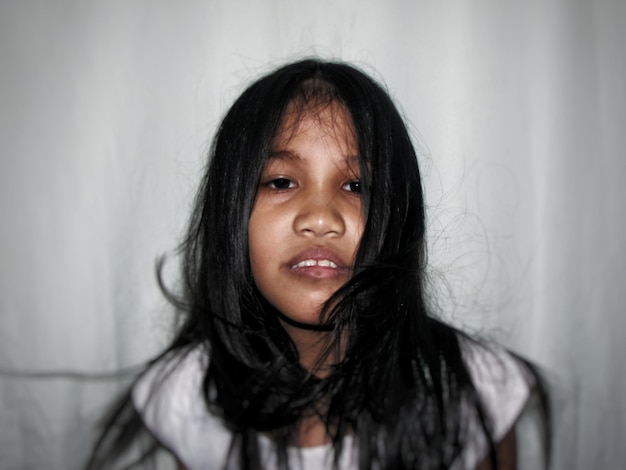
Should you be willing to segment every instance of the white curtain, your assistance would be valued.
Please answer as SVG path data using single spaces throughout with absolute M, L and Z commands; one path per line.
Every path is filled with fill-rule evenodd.
M 220 116 L 249 80 L 288 60 L 314 55 L 351 61 L 383 80 L 409 120 L 419 150 L 429 208 L 429 238 L 434 290 L 443 315 L 469 329 L 493 337 L 533 360 L 547 372 L 554 404 L 554 469 L 623 468 L 625 460 L 626 324 L 623 306 L 626 302 L 626 119 L 626 3 L 621 0 L 474 1 L 290 0 L 13 1 L 0 3 L 0 225 L 0 469 L 80 469 L 89 450 L 98 415 L 123 384 L 118 380 L 84 380 L 72 374 L 112 371 L 143 362 L 165 345 L 174 315 L 155 285 L 154 263 L 157 256 L 171 251 L 180 239 L 210 139 Z M 170 262 L 167 277 L 175 282 L 175 262 Z M 36 373 L 56 372 L 47 378 Z

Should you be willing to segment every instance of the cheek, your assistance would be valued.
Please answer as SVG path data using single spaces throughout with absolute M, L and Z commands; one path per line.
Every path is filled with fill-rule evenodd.
M 251 246 L 250 249 L 249 262 L 250 260 L 250 267 L 253 280 L 257 288 L 261 289 L 265 279 L 267 278 L 267 271 L 268 259 L 264 255 L 264 250 Z
M 259 267 L 263 265 L 263 261 L 261 258 L 261 253 L 263 253 L 261 238 L 259 235 L 260 229 L 257 219 L 253 216 L 251 216 L 248 229 L 248 246 L 250 267 L 255 283 L 259 273 Z
M 252 279 L 256 288 L 266 301 L 277 308 L 281 307 L 276 303 L 280 298 L 281 287 L 279 285 L 276 272 L 277 268 L 275 261 L 275 253 L 267 239 L 263 237 L 251 237 L 249 243 L 249 260 Z
M 360 245 L 363 236 L 365 225 L 364 217 L 360 211 L 355 211 L 352 215 L 350 219 L 351 233 L 352 243 L 354 248 L 354 252 L 353 256 L 355 257 Z
M 249 258 L 252 276 L 257 288 L 261 289 L 269 274 L 270 266 L 276 250 L 276 231 L 272 229 L 275 225 L 267 215 L 253 210 L 250 219 L 248 229 L 248 242 Z

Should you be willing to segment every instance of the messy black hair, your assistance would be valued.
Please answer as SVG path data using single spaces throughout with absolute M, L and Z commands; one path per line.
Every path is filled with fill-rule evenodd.
M 286 65 L 259 79 L 243 92 L 224 117 L 215 137 L 182 250 L 182 292 L 166 295 L 187 315 L 174 341 L 164 354 L 194 345 L 203 345 L 211 358 L 204 373 L 203 394 L 208 410 L 222 418 L 234 435 L 229 456 L 243 468 L 260 468 L 258 438 L 261 433 L 273 437 L 279 468 L 289 468 L 287 448 L 301 419 L 316 413 L 322 418 L 333 441 L 336 464 L 347 434 L 355 436 L 360 468 L 450 468 L 458 458 L 468 438 L 464 411 L 471 408 L 489 445 L 493 468 L 497 466 L 489 421 L 463 360 L 458 331 L 436 319 L 428 310 L 424 289 L 426 264 L 425 231 L 425 208 L 417 157 L 403 119 L 386 90 L 361 70 L 345 63 L 305 60 Z M 325 104 L 337 104 L 350 116 L 358 150 L 363 208 L 364 230 L 356 257 L 353 277 L 327 301 L 318 329 L 331 339 L 328 350 L 343 340 L 345 347 L 343 358 L 325 377 L 319 377 L 300 366 L 297 349 L 280 323 L 280 314 L 260 296 L 252 278 L 248 253 L 248 225 L 262 171 L 271 152 L 272 143 L 290 105 L 302 113 Z M 94 468 L 112 461 L 144 428 L 127 394 L 112 415 L 90 463 Z

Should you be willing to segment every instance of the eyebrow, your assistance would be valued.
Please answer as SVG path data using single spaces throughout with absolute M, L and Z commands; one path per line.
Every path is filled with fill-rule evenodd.
M 302 160 L 302 157 L 296 152 L 289 150 L 271 150 L 268 159 L 285 160 Z M 346 155 L 346 161 L 349 166 L 353 164 L 359 165 L 360 160 L 358 155 Z
M 286 160 L 302 160 L 302 157 L 298 153 L 288 150 L 272 150 L 269 155 L 269 159 Z

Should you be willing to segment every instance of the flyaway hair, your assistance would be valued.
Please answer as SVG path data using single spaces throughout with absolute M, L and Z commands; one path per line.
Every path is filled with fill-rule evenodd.
M 497 468 L 491 425 L 461 354 L 460 333 L 436 319 L 427 309 L 424 290 L 426 264 L 424 200 L 416 155 L 403 119 L 385 89 L 360 70 L 344 63 L 304 60 L 280 68 L 256 81 L 237 99 L 224 118 L 216 134 L 185 240 L 181 246 L 183 290 L 166 294 L 186 316 L 178 334 L 164 355 L 196 346 L 205 348 L 209 357 L 202 387 L 207 410 L 222 418 L 233 434 L 229 459 L 247 469 L 261 469 L 258 440 L 261 433 L 272 438 L 280 469 L 291 466 L 287 451 L 301 418 L 317 415 L 322 418 L 332 439 L 336 464 L 349 434 L 358 448 L 359 469 L 441 469 L 453 467 L 468 439 L 467 410 L 476 415 L 491 454 L 492 468 Z M 260 177 L 287 109 L 303 114 L 330 104 L 340 105 L 351 117 L 358 149 L 365 227 L 356 258 L 353 277 L 327 301 L 319 326 L 328 337 L 328 354 L 343 341 L 345 354 L 329 375 L 319 378 L 300 365 L 296 347 L 280 323 L 278 312 L 259 294 L 252 278 L 248 253 L 248 225 Z M 109 465 L 141 431 L 141 422 L 127 395 L 108 423 L 103 439 L 93 454 L 92 468 Z

